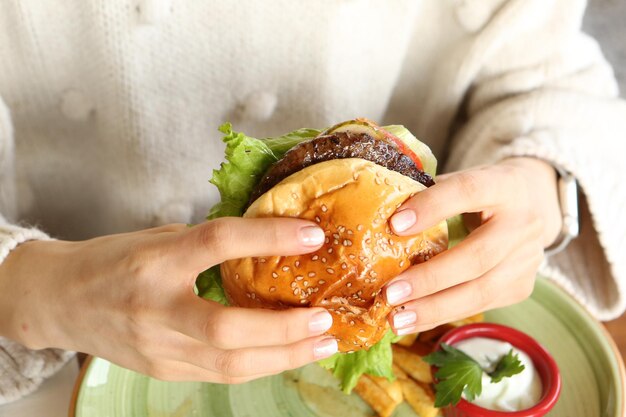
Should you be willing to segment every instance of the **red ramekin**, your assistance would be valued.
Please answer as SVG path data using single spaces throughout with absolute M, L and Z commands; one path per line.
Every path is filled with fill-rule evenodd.
M 540 377 L 542 384 L 542 397 L 536 405 L 528 409 L 512 412 L 505 412 L 486 409 L 471 403 L 462 398 L 457 405 L 444 408 L 442 412 L 445 417 L 538 417 L 543 416 L 549 412 L 557 402 L 561 389 L 561 377 L 556 362 L 545 348 L 530 336 L 518 330 L 502 325 L 491 323 L 475 323 L 456 328 L 448 332 L 440 339 L 435 348 L 438 349 L 441 343 L 452 345 L 463 340 L 475 337 L 483 337 L 508 342 L 516 348 L 526 353 L 531 359 Z M 433 377 L 438 369 L 432 367 Z

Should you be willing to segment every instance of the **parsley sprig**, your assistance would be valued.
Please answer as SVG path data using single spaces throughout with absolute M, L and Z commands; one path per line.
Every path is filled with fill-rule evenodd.
M 500 359 L 492 372 L 487 372 L 472 358 L 463 352 L 443 342 L 440 346 L 441 350 L 436 351 L 423 358 L 426 362 L 437 367 L 438 371 L 435 375 L 439 383 L 435 384 L 435 407 L 441 408 L 450 405 L 456 405 L 460 400 L 463 393 L 468 401 L 472 401 L 482 393 L 482 376 L 484 372 L 491 377 L 491 381 L 495 383 L 500 382 L 503 378 L 515 375 L 523 371 L 525 367 L 521 363 L 517 354 L 514 354 L 512 349 Z

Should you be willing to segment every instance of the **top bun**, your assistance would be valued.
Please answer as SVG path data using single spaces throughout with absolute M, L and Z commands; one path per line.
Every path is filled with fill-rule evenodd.
M 445 221 L 421 233 L 410 236 L 396 236 L 389 227 L 388 219 L 404 201 L 426 187 L 403 175 L 362 159 L 337 159 L 312 165 L 286 178 L 258 198 L 247 210 L 243 217 L 295 217 L 316 222 L 325 231 L 326 239 L 324 244 L 317 252 L 304 255 L 243 258 L 224 262 L 221 267 L 224 289 L 231 304 L 245 307 L 283 309 L 293 307 L 324 307 L 333 315 L 333 325 L 327 333 L 336 338 L 341 352 L 355 351 L 369 348 L 381 339 L 389 327 L 386 319 L 391 310 L 381 292 L 383 286 L 413 264 L 424 262 L 447 248 L 447 226 Z

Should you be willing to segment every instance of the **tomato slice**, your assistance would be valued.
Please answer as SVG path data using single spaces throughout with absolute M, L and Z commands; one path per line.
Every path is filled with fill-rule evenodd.
M 374 138 L 382 140 L 395 145 L 399 151 L 410 158 L 415 164 L 418 169 L 422 171 L 424 170 L 422 162 L 418 156 L 399 138 L 382 128 L 374 122 L 365 118 L 359 118 L 348 121 L 333 126 L 320 134 L 321 135 L 330 134 L 336 132 L 341 132 L 350 131 L 356 133 L 365 133 Z

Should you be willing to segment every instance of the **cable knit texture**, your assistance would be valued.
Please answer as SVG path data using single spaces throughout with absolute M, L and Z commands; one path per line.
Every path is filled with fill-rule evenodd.
M 47 238 L 42 232 L 9 224 L 35 224 L 56 238 L 79 239 L 173 222 L 198 222 L 219 196 L 206 181 L 222 160 L 223 150 L 216 127 L 226 120 L 252 135 L 267 136 L 306 126 L 321 127 L 361 115 L 385 123 L 403 123 L 430 146 L 448 170 L 456 170 L 516 155 L 536 156 L 564 167 L 577 175 L 583 191 L 581 237 L 542 266 L 542 273 L 560 284 L 600 319 L 614 318 L 625 309 L 626 250 L 626 192 L 622 182 L 626 131 L 626 104 L 619 99 L 615 79 L 596 42 L 579 30 L 585 3 L 581 0 L 496 0 L 298 1 L 178 2 L 162 0 L 84 0 L 26 2 L 11 0 L 0 2 L 0 211 L 7 220 L 0 222 L 0 261 L 23 240 Z M 72 354 L 51 350 L 32 352 L 0 338 L 0 404 L 23 395 L 62 365 Z

